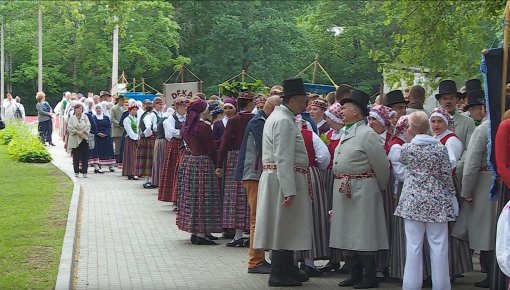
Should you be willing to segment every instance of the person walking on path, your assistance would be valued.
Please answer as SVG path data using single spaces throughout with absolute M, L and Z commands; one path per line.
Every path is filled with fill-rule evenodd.
M 407 168 L 402 193 L 395 214 L 405 219 L 406 247 L 406 260 L 403 281 L 403 289 L 421 289 L 423 281 L 423 240 L 426 233 L 430 250 L 432 277 L 432 289 L 451 289 L 449 273 L 448 250 L 448 222 L 454 221 L 456 213 L 454 207 L 455 190 L 451 173 L 451 166 L 447 149 L 435 138 L 428 135 L 429 127 L 428 116 L 423 112 L 414 112 L 409 117 L 409 132 L 413 138 L 409 144 L 403 145 L 400 155 L 400 161 Z
M 49 103 L 45 99 L 45 92 L 37 92 L 36 97 L 37 102 L 36 107 L 38 114 L 38 129 L 40 138 L 42 143 L 48 142 L 48 145 L 55 146 L 52 141 L 52 132 L 53 126 L 52 122 L 53 116 L 52 109 Z M 83 111 L 83 106 L 82 109 Z
M 139 136 L 138 121 L 137 115 L 138 107 L 135 103 L 128 108 L 129 115 L 123 120 L 123 124 L 126 134 L 124 141 L 123 159 L 122 168 L 122 176 L 128 176 L 129 180 L 138 180 L 137 173 L 136 163 L 137 159 L 137 153 Z
M 178 209 L 176 220 L 177 228 L 186 232 L 191 233 L 190 243 L 200 245 L 215 245 L 216 243 L 210 239 L 209 234 L 213 232 L 221 232 L 221 199 L 216 177 L 215 172 L 216 148 L 210 144 L 213 138 L 211 127 L 203 121 L 208 107 L 207 102 L 199 98 L 193 99 L 187 109 L 187 116 L 182 133 L 182 137 L 187 147 L 187 151 L 179 165 L 178 182 Z
M 376 252 L 389 249 L 387 227 L 385 220 L 384 205 L 381 191 L 386 190 L 389 177 L 389 162 L 379 136 L 369 127 L 365 123 L 365 117 L 369 113 L 367 108 L 369 97 L 366 93 L 354 89 L 341 100 L 343 122 L 345 126 L 340 142 L 334 153 L 333 170 L 335 179 L 333 193 L 333 204 L 330 243 L 330 247 L 343 250 L 347 266 L 350 271 L 350 278 L 339 283 L 340 287 L 352 286 L 361 289 L 378 287 L 378 281 L 376 277 Z
M 240 150 L 238 163 L 236 170 L 236 180 L 242 181 L 245 190 L 247 195 L 250 212 L 250 244 L 248 264 L 248 273 L 257 274 L 269 274 L 271 270 L 270 265 L 265 260 L 265 254 L 264 250 L 256 249 L 253 248 L 253 240 L 255 229 L 257 206 L 257 201 L 259 181 L 262 172 L 262 168 L 260 165 L 262 157 L 262 138 L 264 126 L 266 120 L 274 110 L 275 107 L 281 105 L 281 98 L 278 96 L 273 96 L 267 99 L 263 109 L 258 111 L 252 119 L 247 124 Z
M 247 201 L 243 186 L 241 182 L 235 180 L 235 173 L 240 149 L 244 134 L 245 127 L 254 115 L 251 113 L 255 106 L 254 102 L 255 96 L 252 92 L 241 92 L 237 100 L 240 111 L 228 121 L 223 135 L 221 139 L 218 155 L 216 174 L 223 179 L 223 206 L 222 223 L 223 229 L 228 231 L 235 230 L 235 235 L 231 242 L 225 244 L 229 247 L 244 247 L 245 243 L 243 236 L 243 232 L 249 229 L 249 217 Z
M 168 128 L 165 131 L 167 141 L 165 157 L 164 156 L 163 166 L 160 179 L 160 185 L 158 191 L 158 200 L 168 202 L 174 202 L 174 210 L 176 210 L 177 194 L 177 174 L 180 162 L 184 154 L 184 149 L 181 132 L 186 119 L 186 112 L 189 101 L 184 97 L 179 97 L 174 100 L 175 111 L 168 119 L 167 124 Z
M 72 153 L 75 177 L 79 177 L 80 169 L 79 165 L 81 161 L 81 173 L 83 174 L 83 178 L 87 178 L 89 145 L 88 144 L 89 136 L 91 125 L 87 116 L 83 112 L 83 106 L 81 103 L 77 103 L 74 107 L 74 114 L 70 117 L 68 126 L 67 128 L 69 133 L 67 150 Z
M 116 96 L 116 101 L 115 105 L 111 108 L 110 113 L 111 118 L 110 118 L 112 125 L 111 135 L 112 141 L 114 145 L 114 155 L 118 166 L 121 163 L 119 157 L 121 146 L 121 140 L 124 133 L 124 129 L 121 125 L 121 121 L 122 113 L 125 111 L 124 106 L 124 96 Z
M 301 274 L 294 262 L 294 251 L 303 250 L 310 250 L 312 246 L 312 223 L 310 197 L 308 182 L 308 157 L 304 141 L 300 131 L 294 122 L 294 117 L 306 110 L 307 102 L 306 90 L 301 78 L 294 78 L 283 81 L 284 93 L 282 106 L 276 108 L 266 121 L 264 127 L 262 143 L 262 173 L 259 184 L 256 221 L 253 248 L 258 249 L 272 249 L 271 272 L 268 283 L 270 287 L 291 286 L 301 286 L 303 282 L 308 280 L 308 276 Z

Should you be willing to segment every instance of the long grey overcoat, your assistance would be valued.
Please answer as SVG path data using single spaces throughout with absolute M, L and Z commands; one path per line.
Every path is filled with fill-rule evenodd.
M 259 249 L 288 250 L 309 250 L 312 246 L 312 226 L 311 207 L 306 174 L 295 172 L 296 167 L 308 170 L 308 157 L 303 137 L 294 120 L 294 116 L 290 110 L 285 107 L 275 107 L 275 111 L 267 119 L 264 126 L 262 145 L 262 164 L 276 164 L 276 169 L 263 170 L 259 183 L 256 224 L 254 238 L 254 248 Z M 290 207 L 283 207 L 284 197 L 295 195 L 294 201 Z
M 473 197 L 473 204 L 463 203 L 459 217 L 452 234 L 454 236 L 461 239 L 466 238 L 464 234 L 466 230 L 470 248 L 474 250 L 482 250 L 487 251 L 495 249 L 495 240 L 497 220 L 497 202 L 489 200 L 489 193 L 493 179 L 492 173 L 486 169 L 487 165 L 487 149 L 489 129 L 489 122 L 486 120 L 475 129 L 470 140 L 466 153 L 463 174 L 461 196 L 465 198 Z
M 340 182 L 335 178 L 333 189 L 333 210 L 330 239 L 330 247 L 339 249 L 359 251 L 376 251 L 389 248 L 382 197 L 381 191 L 386 189 L 389 178 L 389 161 L 377 134 L 361 120 L 350 129 L 348 134 L 343 136 L 340 143 L 334 152 L 333 173 L 358 174 L 372 169 L 375 173 L 375 178 L 355 179 L 350 181 L 352 189 L 352 198 L 348 198 L 345 194 L 339 192 Z

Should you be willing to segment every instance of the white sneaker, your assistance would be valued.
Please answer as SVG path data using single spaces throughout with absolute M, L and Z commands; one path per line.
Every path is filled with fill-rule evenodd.
M 85 172 L 83 175 L 83 178 L 87 178 L 87 174 Z

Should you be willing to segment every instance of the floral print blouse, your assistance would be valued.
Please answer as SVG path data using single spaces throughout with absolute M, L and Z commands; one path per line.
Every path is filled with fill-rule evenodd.
M 406 166 L 407 170 L 405 176 L 402 194 L 394 215 L 407 219 L 423 222 L 443 223 L 455 220 L 454 207 L 452 198 L 455 196 L 455 192 L 447 149 L 441 143 L 427 140 L 427 142 L 417 143 L 413 142 L 403 145 L 400 158 L 401 163 Z

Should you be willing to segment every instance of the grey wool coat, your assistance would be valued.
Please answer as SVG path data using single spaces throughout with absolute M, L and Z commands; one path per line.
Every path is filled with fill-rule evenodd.
M 497 202 L 489 200 L 489 194 L 493 179 L 492 173 L 486 170 L 487 164 L 487 149 L 489 129 L 489 122 L 486 120 L 475 129 L 468 146 L 465 156 L 465 160 L 463 174 L 461 196 L 464 198 L 473 198 L 473 204 L 463 203 L 461 210 L 454 229 L 452 235 L 461 239 L 466 239 L 466 231 L 469 244 L 471 249 L 488 251 L 495 249 L 495 241 L 497 221 Z
M 466 150 L 472 135 L 476 127 L 474 120 L 471 118 L 463 115 L 459 113 L 455 113 L 453 117 L 454 127 L 454 132 L 459 139 L 463 145 L 463 153 L 461 159 L 458 163 L 456 170 L 456 175 L 462 180 L 463 172 L 464 162 Z
M 383 203 L 381 191 L 386 189 L 389 178 L 389 161 L 377 134 L 362 121 L 358 121 L 342 138 L 334 153 L 333 170 L 334 174 L 359 174 L 372 169 L 375 173 L 375 178 L 354 179 L 350 181 L 353 197 L 349 198 L 343 193 L 339 192 L 340 181 L 335 178 L 333 189 L 333 209 L 330 238 L 330 247 L 344 250 L 363 251 L 376 251 L 389 248 Z
M 254 248 L 259 249 L 286 250 L 309 250 L 312 246 L 312 227 L 311 206 L 308 189 L 307 174 L 295 173 L 295 167 L 308 169 L 308 156 L 302 135 L 294 121 L 294 116 L 290 110 L 285 107 L 277 107 L 265 122 L 262 140 L 262 163 L 276 165 L 276 169 L 269 169 L 263 170 L 259 183 L 256 224 L 254 238 Z M 283 207 L 284 197 L 295 195 L 294 200 L 290 207 Z

